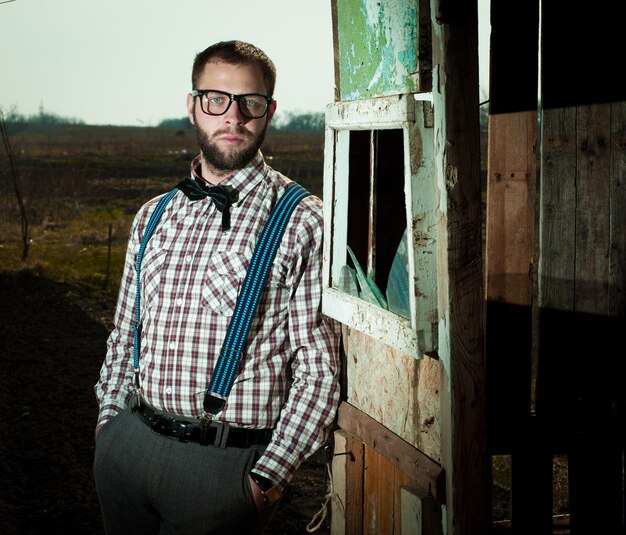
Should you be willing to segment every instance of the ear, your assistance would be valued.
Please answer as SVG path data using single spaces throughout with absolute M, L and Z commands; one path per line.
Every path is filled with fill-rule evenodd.
M 194 118 L 194 114 L 195 98 L 190 94 L 192 93 L 188 93 L 186 102 L 188 114 L 188 118 L 189 118 L 191 124 L 195 126 Z
M 275 113 L 277 106 L 276 100 L 272 100 L 272 101 L 269 106 L 267 114 L 267 124 L 269 125 L 270 122 Z

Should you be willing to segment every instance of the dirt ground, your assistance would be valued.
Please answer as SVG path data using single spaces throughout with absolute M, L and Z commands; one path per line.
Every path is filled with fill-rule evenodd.
M 0 432 L 0 533 L 6 535 L 57 534 L 103 534 L 92 474 L 92 465 L 94 448 L 93 433 L 97 410 L 93 389 L 104 354 L 114 303 L 111 295 L 83 287 L 57 283 L 38 276 L 32 272 L 25 271 L 17 273 L 0 273 L 0 413 L 4 419 Z M 324 454 L 321 450 L 305 463 L 297 473 L 266 533 L 274 535 L 307 533 L 306 526 L 322 504 L 326 490 Z M 330 534 L 327 520 L 315 533 Z

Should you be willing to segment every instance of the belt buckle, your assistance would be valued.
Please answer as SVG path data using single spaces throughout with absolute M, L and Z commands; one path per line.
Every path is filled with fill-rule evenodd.
M 226 423 L 214 420 L 208 426 L 216 429 L 216 434 L 213 446 L 221 449 L 225 449 L 227 445 L 228 438 L 230 427 L 230 425 Z

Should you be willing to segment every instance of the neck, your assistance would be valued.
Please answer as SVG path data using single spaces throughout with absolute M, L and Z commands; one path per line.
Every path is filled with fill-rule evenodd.
M 204 156 L 201 159 L 201 178 L 206 182 L 212 185 L 216 185 L 219 184 L 232 175 L 235 171 L 224 170 L 218 169 L 213 166 L 205 161 Z

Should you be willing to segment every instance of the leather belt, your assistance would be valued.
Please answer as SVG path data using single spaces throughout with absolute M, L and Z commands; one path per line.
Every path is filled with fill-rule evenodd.
M 226 423 L 220 422 L 211 422 L 205 425 L 182 419 L 177 419 L 154 410 L 141 400 L 132 407 L 132 411 L 147 425 L 156 433 L 177 439 L 182 442 L 196 442 L 202 445 L 212 445 L 222 448 L 230 447 L 245 448 L 255 445 L 267 444 L 271 441 L 272 429 L 251 429 L 235 428 Z

